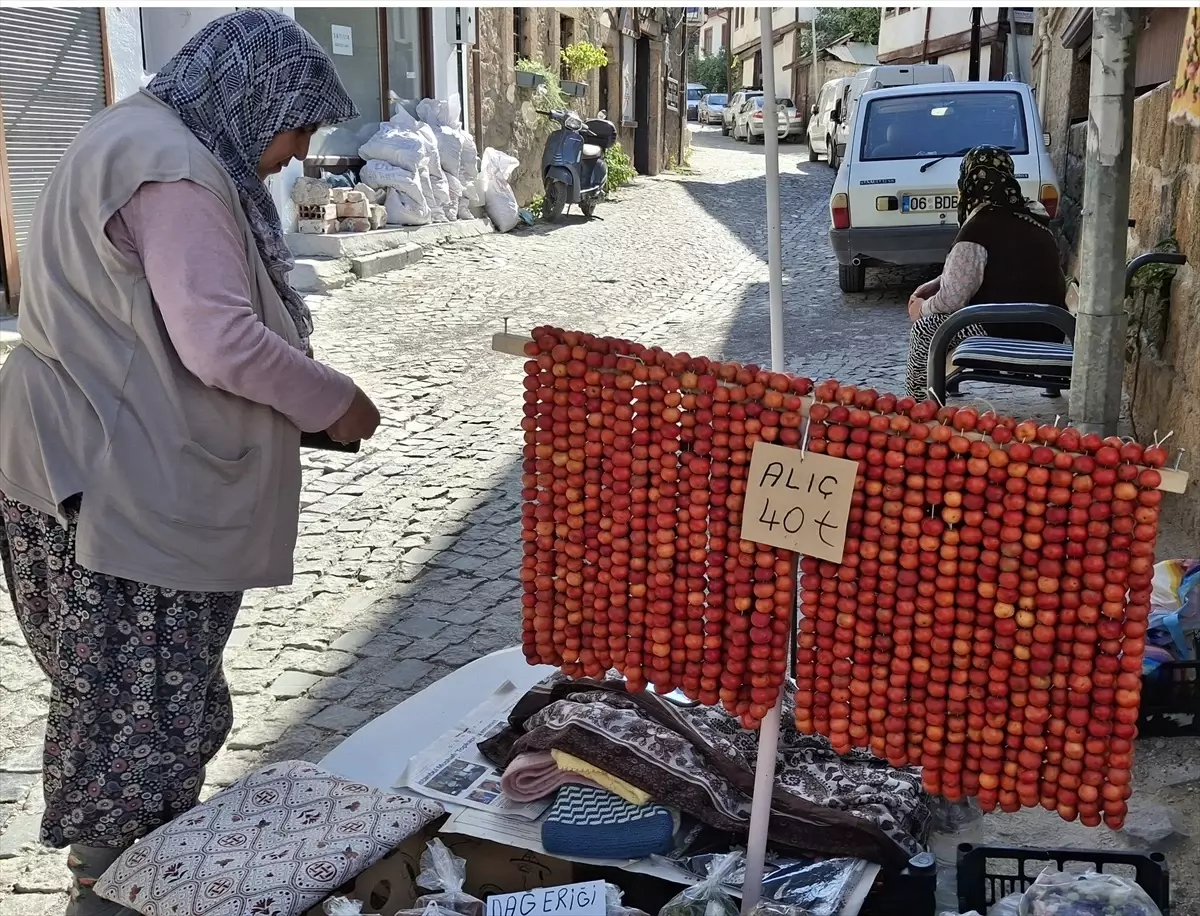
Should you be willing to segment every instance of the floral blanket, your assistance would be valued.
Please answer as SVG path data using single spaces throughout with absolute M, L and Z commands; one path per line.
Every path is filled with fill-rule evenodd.
M 759 734 L 745 730 L 719 709 L 680 706 L 649 693 L 627 694 L 622 681 L 570 680 L 556 675 L 533 688 L 518 702 L 509 719 L 509 728 L 479 744 L 481 752 L 502 769 L 518 754 L 559 748 L 648 792 L 656 802 L 678 808 L 704 824 L 742 836 L 747 833 Z M 798 734 L 785 714 L 779 745 L 770 834 L 773 845 L 811 853 L 864 858 L 892 867 L 903 867 L 911 856 L 922 850 L 929 828 L 930 810 L 916 768 L 895 769 L 863 750 L 840 757 L 823 737 Z

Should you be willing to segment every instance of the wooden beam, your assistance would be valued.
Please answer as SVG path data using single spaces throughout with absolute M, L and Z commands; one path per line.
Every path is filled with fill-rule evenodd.
M 493 351 L 525 359 L 529 358 L 523 349 L 532 339 L 527 335 L 519 335 L 508 333 L 498 333 L 493 335 L 492 342 Z M 1162 479 L 1158 489 L 1166 492 L 1179 494 L 1185 492 L 1189 478 L 1188 472 L 1165 467 L 1157 469 Z M 815 401 L 814 396 L 803 396 L 800 413 L 807 417 L 809 408 Z M 967 438 L 973 440 L 984 440 L 990 438 L 983 434 L 972 431 L 961 433 Z
M 379 72 L 379 79 L 381 91 L 381 120 L 386 121 L 391 119 L 389 61 L 390 37 L 387 8 L 381 7 L 378 12 Z

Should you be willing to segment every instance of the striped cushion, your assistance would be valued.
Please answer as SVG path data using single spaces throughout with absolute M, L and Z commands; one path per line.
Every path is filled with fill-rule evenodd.
M 1072 345 L 1068 343 L 1054 343 L 987 337 L 971 337 L 962 342 L 954 351 L 951 358 L 952 363 L 957 367 L 1070 375 L 1073 353 Z

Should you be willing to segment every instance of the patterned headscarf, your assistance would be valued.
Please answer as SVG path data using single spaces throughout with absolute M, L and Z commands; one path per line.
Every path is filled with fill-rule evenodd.
M 961 226 L 975 210 L 984 206 L 991 206 L 1040 219 L 1031 209 L 1015 176 L 1014 162 L 1008 152 L 996 146 L 980 146 L 973 149 L 964 156 L 960 167 L 958 221 Z
M 247 9 L 219 18 L 203 28 L 158 72 L 146 90 L 175 110 L 183 122 L 219 160 L 235 182 L 265 265 L 306 346 L 313 327 L 308 307 L 286 279 L 294 263 L 272 195 L 257 174 L 259 160 L 275 136 L 293 129 L 334 124 L 358 117 L 358 111 L 335 72 L 334 64 L 315 40 L 293 20 L 269 9 Z

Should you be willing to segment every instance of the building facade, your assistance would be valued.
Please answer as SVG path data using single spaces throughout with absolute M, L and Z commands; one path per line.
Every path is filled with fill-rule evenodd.
M 478 105 L 481 150 L 486 145 L 511 153 L 521 162 L 512 181 L 519 203 L 526 204 L 542 193 L 540 166 L 543 146 L 554 125 L 537 112 L 537 91 L 517 86 L 517 64 L 523 60 L 534 61 L 553 73 L 561 70 L 561 51 L 572 43 L 585 40 L 605 50 L 609 65 L 587 76 L 588 94 L 571 102 L 586 117 L 603 110 L 618 128 L 619 140 L 640 174 L 655 175 L 684 156 L 684 9 L 653 8 L 480 7 L 478 11 L 478 67 L 472 78 L 473 104 Z
M 184 43 L 215 18 L 234 11 L 236 7 L 0 8 L 0 167 L 0 276 L 8 309 L 15 309 L 20 290 L 20 255 L 35 203 L 48 176 L 80 128 L 106 105 L 137 91 Z M 270 183 L 286 226 L 292 224 L 291 184 L 308 169 L 337 165 L 356 158 L 358 149 L 402 99 L 466 97 L 474 32 L 474 8 L 275 7 L 281 12 L 294 17 L 329 51 L 343 81 L 363 115 L 355 122 L 318 133 L 307 164 L 294 163 Z M 473 130 L 470 105 L 463 105 L 465 126 Z
M 710 8 L 706 10 L 699 29 L 699 39 L 697 45 L 697 52 L 700 57 L 723 56 L 729 42 L 729 24 L 728 13 L 724 10 L 715 10 Z
M 795 95 L 798 88 L 793 81 L 794 64 L 802 50 L 801 31 L 811 31 L 811 24 L 818 11 L 817 7 L 787 7 L 783 8 L 771 8 L 774 65 L 776 90 L 780 97 Z M 741 65 L 741 86 L 748 88 L 762 88 L 762 27 L 759 8 L 734 8 L 732 12 L 731 41 L 733 54 Z
M 940 7 L 883 7 L 879 37 L 878 59 L 881 64 L 941 63 L 951 66 L 957 80 L 968 80 L 972 37 L 972 8 L 963 6 Z M 980 80 L 1001 80 L 1008 77 L 1032 83 L 1030 60 L 1033 46 L 1033 8 L 980 8 Z

